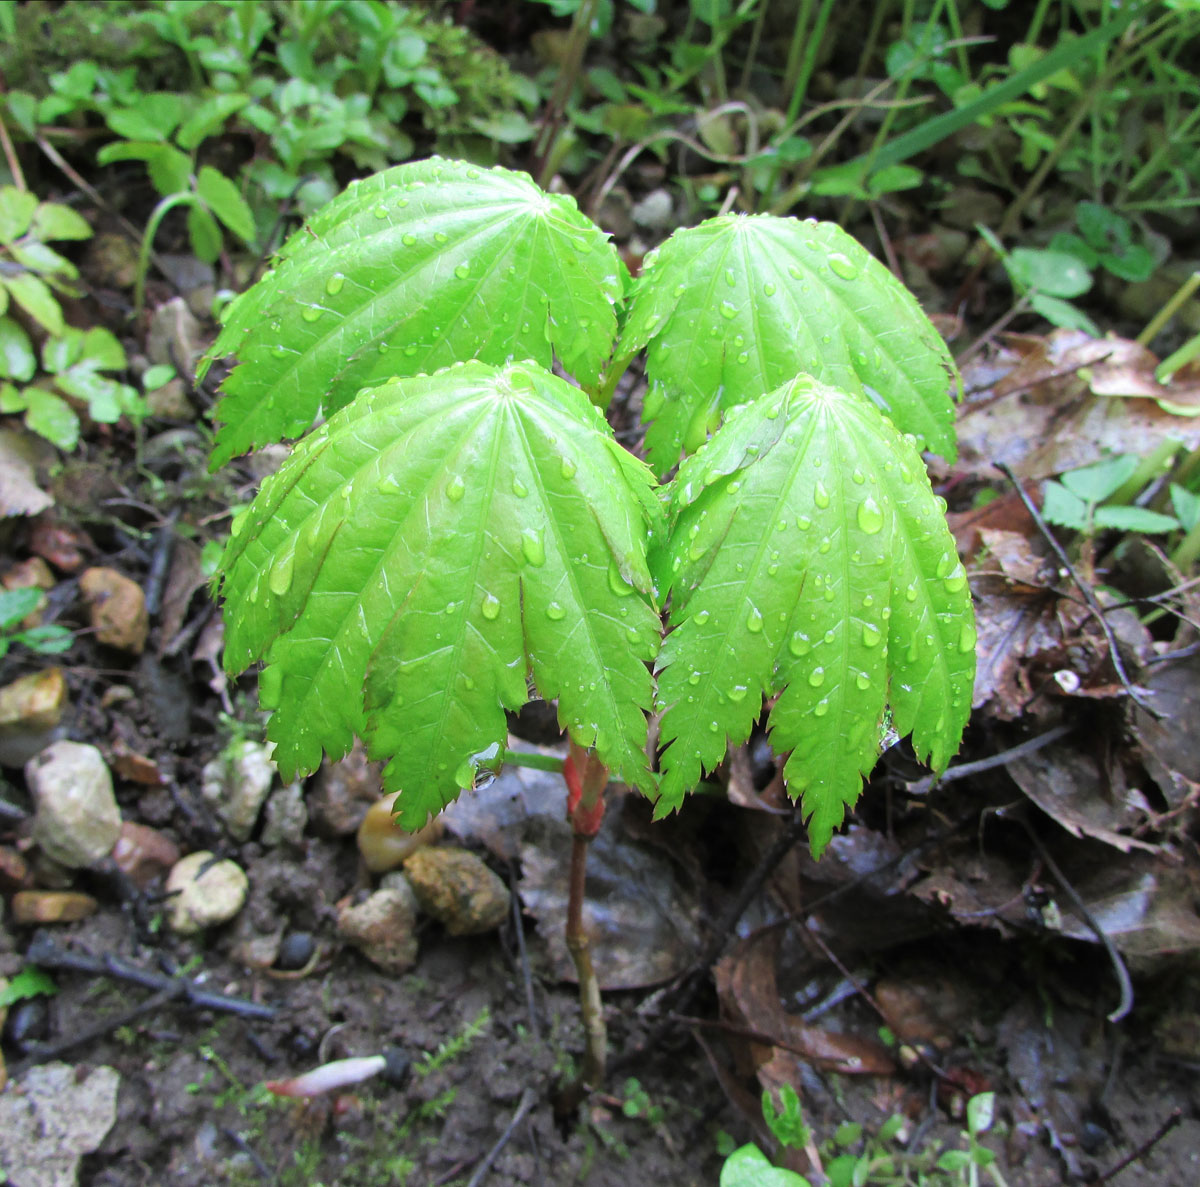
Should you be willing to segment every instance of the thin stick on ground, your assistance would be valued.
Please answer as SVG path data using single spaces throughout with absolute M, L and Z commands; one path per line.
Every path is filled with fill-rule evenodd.
M 1086 605 L 1098 622 L 1105 636 L 1113 666 L 1120 682 L 1134 703 L 1157 719 L 1161 718 L 1159 711 L 1145 700 L 1131 681 L 1126 671 L 1113 630 L 1106 617 L 1105 610 L 1098 601 L 1092 588 L 1079 575 L 1062 546 L 1050 530 L 1045 520 L 1012 469 L 1005 462 L 996 462 L 997 466 L 1013 484 L 1015 490 L 1034 522 L 1054 553 L 1057 559 L 1078 589 Z
M 497 1141 L 484 1157 L 468 1182 L 467 1187 L 479 1187 L 490 1170 L 493 1163 L 511 1139 L 519 1126 L 532 1109 L 538 1098 L 538 1094 L 529 1086 L 523 1092 L 514 1115 Z

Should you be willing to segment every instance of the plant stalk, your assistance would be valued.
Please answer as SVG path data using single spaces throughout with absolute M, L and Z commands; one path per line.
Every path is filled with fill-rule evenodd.
M 585 1042 L 585 1047 L 580 1079 L 583 1090 L 595 1090 L 604 1083 L 607 1056 L 607 1036 L 599 985 L 591 958 L 590 942 L 583 918 L 588 847 L 599 829 L 604 809 L 604 790 L 608 781 L 608 770 L 594 753 L 572 741 L 564 773 L 568 788 L 568 816 L 574 832 L 570 868 L 565 942 L 576 969 Z

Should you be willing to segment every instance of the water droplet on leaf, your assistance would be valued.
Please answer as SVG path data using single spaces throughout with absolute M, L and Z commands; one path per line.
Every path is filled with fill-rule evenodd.
M 293 580 L 295 557 L 294 552 L 289 551 L 277 559 L 270 570 L 268 584 L 271 592 L 280 597 L 284 596 L 290 588 Z
M 815 484 L 814 493 L 814 501 L 817 507 L 821 509 L 825 509 L 829 507 L 831 501 L 829 493 L 820 480 Z
M 869 496 L 860 504 L 857 513 L 857 520 L 859 528 L 865 533 L 870 535 L 877 534 L 881 529 L 884 523 L 883 513 L 874 498 Z
M 839 252 L 830 253 L 828 261 L 830 268 L 838 276 L 846 280 L 855 280 L 858 276 L 858 267 L 845 255 Z
M 763 617 L 760 611 L 756 607 L 752 607 L 747 615 L 746 624 L 746 629 L 751 633 L 761 633 L 763 626 Z
M 552 601 L 547 605 L 546 614 L 549 619 L 553 621 L 559 621 L 563 619 L 565 615 L 565 610 L 558 602 Z
M 345 276 L 340 273 L 335 273 L 328 278 L 325 287 L 326 292 L 331 296 L 336 295 L 344 288 Z
M 868 647 L 874 647 L 879 643 L 881 636 L 880 631 L 874 626 L 870 624 L 864 624 L 862 635 L 864 645 Z
M 493 594 L 488 593 L 483 596 L 480 608 L 481 613 L 484 618 L 490 621 L 494 621 L 499 615 L 501 608 L 501 603 Z
M 461 501 L 465 493 L 465 483 L 461 476 L 456 475 L 451 477 L 446 486 L 446 494 L 448 499 L 453 502 Z
M 541 567 L 545 562 L 545 554 L 543 534 L 542 529 L 525 529 L 522 534 L 521 544 L 522 552 L 527 562 L 536 567 Z

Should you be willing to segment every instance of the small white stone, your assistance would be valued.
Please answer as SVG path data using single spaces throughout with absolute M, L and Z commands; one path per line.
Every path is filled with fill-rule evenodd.
M 241 910 L 248 894 L 248 877 L 234 861 L 226 859 L 215 861 L 210 851 L 199 851 L 182 858 L 172 869 L 165 884 L 168 897 L 168 925 L 178 934 L 194 934 L 208 927 L 227 922 Z
M 85 868 L 107 855 L 116 843 L 121 827 L 121 815 L 113 793 L 111 775 L 99 750 L 87 744 L 63 740 L 52 743 L 25 765 L 26 780 L 36 807 L 32 838 L 49 858 L 68 868 Z
M 248 840 L 256 824 L 261 808 L 271 789 L 276 769 L 271 757 L 274 746 L 248 740 L 228 746 L 224 752 L 205 765 L 202 772 L 202 794 L 215 808 L 226 824 L 232 838 L 239 842 Z

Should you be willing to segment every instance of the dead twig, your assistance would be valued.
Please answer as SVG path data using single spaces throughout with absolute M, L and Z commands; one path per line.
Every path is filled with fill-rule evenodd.
M 1177 1106 L 1168 1116 L 1153 1135 L 1101 1176 L 1093 1181 L 1094 1187 L 1107 1183 L 1122 1171 L 1143 1157 L 1182 1121 L 1183 1109 Z
M 1014 760 L 1039 751 L 1072 732 L 1076 728 L 1072 725 L 1060 725 L 1024 742 L 989 757 L 952 766 L 941 774 L 928 776 L 905 787 L 909 794 L 919 795 L 927 793 L 935 786 L 955 781 L 997 768 L 1006 766 Z
M 1161 719 L 1161 713 L 1143 698 L 1128 676 L 1112 629 L 1106 618 L 1105 609 L 1101 606 L 1092 589 L 1079 575 L 1063 548 L 1055 537 L 1038 509 L 1011 468 L 1005 462 L 995 462 L 996 466 L 1013 484 L 1018 496 L 1065 571 L 1076 586 L 1089 610 L 1097 620 L 1106 638 L 1112 664 L 1120 682 L 1133 701 L 1157 720 Z
M 169 1003 L 178 996 L 173 989 L 163 989 L 129 1009 L 112 1014 L 73 1034 L 55 1042 L 39 1043 L 29 1051 L 25 1058 L 11 1069 L 14 1076 L 19 1075 L 25 1068 L 57 1059 L 69 1051 L 110 1034 L 121 1027 L 129 1025 L 141 1016 L 152 1012 Z
M 530 1087 L 526 1087 L 518 1103 L 517 1109 L 503 1132 L 493 1146 L 484 1157 L 468 1182 L 467 1187 L 479 1187 L 487 1175 L 492 1165 L 536 1103 L 539 1095 Z
M 26 961 L 42 968 L 75 972 L 87 975 L 106 977 L 139 985 L 166 996 L 164 1000 L 181 1001 L 195 1008 L 230 1013 L 246 1018 L 262 1020 L 271 1020 L 279 1013 L 275 1007 L 205 989 L 186 978 L 159 973 L 139 966 L 112 955 L 100 957 L 59 947 L 45 930 L 36 932 L 26 954 Z
M 1100 926 L 1031 825 L 1020 812 L 1010 812 L 1000 807 L 995 814 L 1000 818 L 1013 821 L 1022 827 L 1034 845 L 1042 861 L 1049 869 L 1062 890 L 1075 908 L 1086 925 L 1096 936 L 1108 956 L 1118 983 L 1120 997 L 1117 1007 L 1106 1016 L 1111 1023 L 1121 1022 L 1131 1011 L 1134 1003 L 1133 988 L 1127 968 L 1108 935 Z

